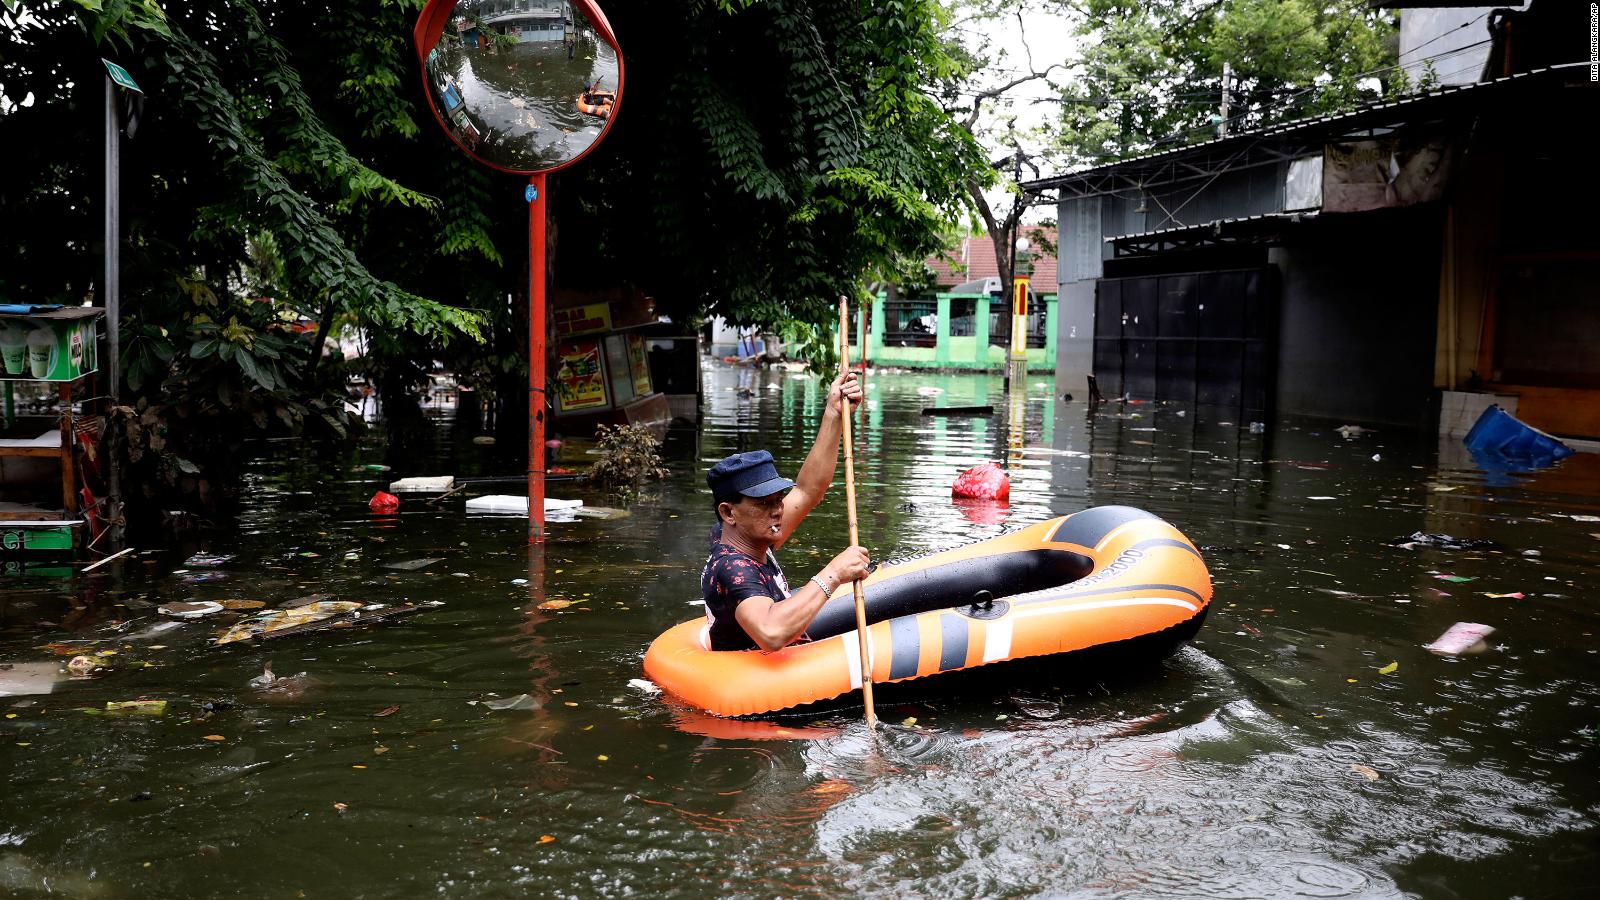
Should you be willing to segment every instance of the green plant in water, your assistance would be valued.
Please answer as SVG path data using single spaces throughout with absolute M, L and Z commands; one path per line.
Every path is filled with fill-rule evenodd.
M 646 428 L 632 425 L 611 426 L 602 424 L 598 426 L 596 447 L 600 456 L 590 469 L 589 478 L 592 482 L 610 489 L 625 497 L 636 496 L 645 482 L 665 478 L 669 473 L 658 454 L 662 442 Z

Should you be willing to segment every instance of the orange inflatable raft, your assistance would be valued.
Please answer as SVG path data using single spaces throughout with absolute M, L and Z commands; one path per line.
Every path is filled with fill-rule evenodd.
M 874 683 L 899 682 L 1002 662 L 1121 645 L 1161 658 L 1198 632 L 1213 594 L 1208 570 L 1195 546 L 1176 528 L 1151 514 L 1125 506 L 1095 507 L 983 541 L 880 566 L 863 581 L 869 629 L 869 668 Z M 847 589 L 825 604 L 807 632 L 814 640 L 773 651 L 709 651 L 704 618 L 677 625 L 654 640 L 643 661 L 646 674 L 660 686 L 692 706 L 722 716 L 762 714 L 839 697 L 862 687 L 862 664 L 851 592 Z
M 615 103 L 615 92 L 595 90 L 578 96 L 575 102 L 575 106 L 578 111 L 589 115 L 601 118 L 608 118 Z

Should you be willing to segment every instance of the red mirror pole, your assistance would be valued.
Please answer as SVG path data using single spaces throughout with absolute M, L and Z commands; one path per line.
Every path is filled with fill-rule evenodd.
M 545 173 L 530 175 L 529 220 L 529 434 L 527 478 L 530 544 L 543 543 L 545 527 L 545 426 L 547 417 L 545 324 L 546 320 L 545 276 L 546 270 L 546 218 Z

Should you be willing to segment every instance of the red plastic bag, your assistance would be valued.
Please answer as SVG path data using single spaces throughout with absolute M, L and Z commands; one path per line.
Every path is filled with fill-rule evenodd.
M 952 485 L 952 497 L 986 500 L 999 500 L 1008 498 L 1010 490 L 1009 478 L 999 466 L 991 462 L 987 462 L 971 468 L 960 474 Z
M 378 490 L 369 501 L 369 508 L 376 513 L 391 513 L 397 510 L 400 502 L 398 496 Z

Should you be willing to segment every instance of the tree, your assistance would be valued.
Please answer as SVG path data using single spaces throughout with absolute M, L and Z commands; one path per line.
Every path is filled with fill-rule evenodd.
M 984 165 L 980 148 L 929 94 L 929 87 L 952 77 L 959 63 L 941 37 L 942 10 L 934 0 L 865 5 L 839 0 L 739 0 L 684 4 L 628 0 L 605 5 L 625 50 L 628 78 L 614 132 L 583 164 L 559 176 L 552 194 L 563 233 L 556 279 L 571 284 L 583 271 L 611 271 L 655 297 L 661 310 L 677 316 L 714 312 L 737 322 L 807 332 L 819 346 L 828 346 L 839 294 L 859 293 L 861 283 L 938 250 L 948 226 L 966 215 L 966 175 Z
M 1395 63 L 1395 14 L 1358 0 L 1323 3 L 1299 0 L 1083 0 L 1071 4 L 1082 16 L 1078 30 L 1085 47 L 1061 96 L 1062 112 L 1057 149 L 1069 164 L 1094 164 L 1214 137 L 1222 124 L 1233 133 L 1303 116 L 1329 113 L 1384 96 L 1405 77 Z M 1228 122 L 1219 122 L 1225 69 L 1228 73 Z
M 77 303 L 100 278 L 100 178 L 105 74 L 98 57 L 117 58 L 133 71 L 148 99 L 122 162 L 125 407 L 111 421 L 129 434 L 133 479 L 154 493 L 163 483 L 205 487 L 196 476 L 226 475 L 240 440 L 259 433 L 343 433 L 353 423 L 344 406 L 343 372 L 322 360 L 326 334 L 338 318 L 358 320 L 378 332 L 415 335 L 437 343 L 476 339 L 485 318 L 466 303 L 447 303 L 410 260 L 432 259 L 434 276 L 472 260 L 493 260 L 495 252 L 474 210 L 446 206 L 364 161 L 417 138 L 412 101 L 402 99 L 404 27 L 416 5 L 371 3 L 366 10 L 230 0 L 175 5 L 170 16 L 151 0 L 10 3 L 0 13 L 0 138 L 11 151 L 0 230 L 12 256 L 0 279 L 0 292 L 18 300 Z M 305 19 L 321 44 L 307 54 L 279 39 L 274 25 Z M 391 222 L 410 229 L 398 243 Z
M 1065 70 L 1065 62 L 1035 62 L 1023 13 L 1036 5 L 1025 0 L 950 0 L 948 39 L 964 60 L 961 77 L 944 86 L 945 107 L 960 121 L 962 128 L 990 151 L 988 168 L 969 172 L 964 187 L 994 249 L 1001 285 L 1010 285 L 1015 274 L 1011 252 L 1022 232 L 1021 219 L 1034 201 L 1021 188 L 1024 172 L 1036 179 L 1043 174 L 1041 165 L 1051 145 L 1040 129 L 1019 127 L 1016 90 L 1038 81 L 1059 90 L 1057 79 Z M 993 26 L 1010 19 L 1016 20 L 1022 53 L 1019 61 L 993 41 Z M 997 181 L 1004 186 L 1007 200 L 992 203 L 988 191 Z
M 12 253 L 0 291 L 31 299 L 80 300 L 98 276 L 101 55 L 125 62 L 149 94 L 139 135 L 124 151 L 124 355 L 132 404 L 156 410 L 153 450 L 173 476 L 210 440 L 221 465 L 245 435 L 342 427 L 342 372 L 319 356 L 322 336 L 341 320 L 361 324 L 371 339 L 366 361 L 391 397 L 405 391 L 435 358 L 490 379 L 525 371 L 525 214 L 519 178 L 488 171 L 465 158 L 429 120 L 409 39 L 422 0 L 361 0 L 333 5 L 290 0 L 197 0 L 163 9 L 150 0 L 8 0 L 0 13 L 0 139 L 15 149 L 0 231 Z M 630 77 L 612 134 L 585 162 L 550 179 L 554 287 L 636 287 L 678 318 L 714 311 L 739 322 L 799 328 L 827 347 L 837 295 L 858 291 L 863 278 L 936 250 L 946 229 L 966 213 L 966 175 L 985 166 L 979 147 L 926 91 L 955 72 L 935 0 L 901 0 L 880 10 L 838 0 L 734 0 L 682 4 L 619 0 L 605 5 L 624 46 Z M 313 321 L 316 339 L 296 334 Z

